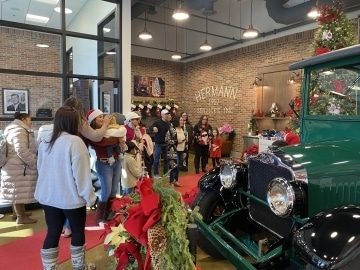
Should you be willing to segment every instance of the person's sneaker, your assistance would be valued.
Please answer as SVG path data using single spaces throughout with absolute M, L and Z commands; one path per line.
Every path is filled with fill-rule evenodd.
M 160 176 L 158 175 L 154 175 L 154 179 L 156 180 L 160 178 Z

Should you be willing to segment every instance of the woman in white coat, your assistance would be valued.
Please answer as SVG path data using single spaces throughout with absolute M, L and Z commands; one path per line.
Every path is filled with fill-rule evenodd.
M 38 222 L 28 216 L 32 213 L 25 213 L 25 204 L 36 202 L 34 195 L 37 179 L 36 154 L 34 135 L 33 131 L 30 128 L 32 123 L 30 115 L 25 113 L 16 112 L 14 116 L 14 121 L 7 126 L 4 131 L 4 136 L 7 142 L 8 148 L 8 160 L 5 165 L 1 168 L 1 191 L 0 196 L 5 202 L 9 202 L 13 204 L 13 208 L 16 214 L 16 224 L 26 224 Z

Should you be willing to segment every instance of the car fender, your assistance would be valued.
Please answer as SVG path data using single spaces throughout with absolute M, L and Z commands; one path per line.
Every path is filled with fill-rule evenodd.
M 350 262 L 360 254 L 360 207 L 352 205 L 339 207 L 325 212 L 322 212 L 311 218 L 294 234 L 293 241 L 294 248 L 303 258 L 306 262 L 315 266 L 321 269 L 338 269 Z

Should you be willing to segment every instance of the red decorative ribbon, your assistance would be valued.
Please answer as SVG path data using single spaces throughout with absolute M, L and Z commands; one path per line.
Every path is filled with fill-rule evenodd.
M 135 257 L 135 258 L 138 262 L 138 270 L 142 270 L 144 266 L 143 265 L 142 256 L 141 258 L 140 250 L 138 245 L 132 242 L 126 242 L 128 243 L 123 243 L 118 246 L 114 253 L 115 256 L 118 260 L 118 264 L 116 268 L 116 270 L 123 270 L 127 266 L 129 258 L 129 254 L 130 254 Z

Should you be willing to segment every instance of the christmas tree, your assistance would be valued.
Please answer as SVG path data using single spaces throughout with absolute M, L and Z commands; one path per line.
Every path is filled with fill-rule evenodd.
M 313 44 L 313 54 L 317 55 L 342 48 L 354 45 L 355 38 L 354 31 L 354 25 L 346 16 L 344 9 L 342 0 L 333 0 L 332 5 L 325 4 L 318 6 L 319 16 L 317 19 L 318 23 L 318 28 L 315 32 Z

